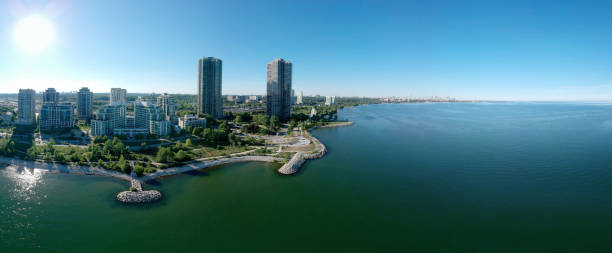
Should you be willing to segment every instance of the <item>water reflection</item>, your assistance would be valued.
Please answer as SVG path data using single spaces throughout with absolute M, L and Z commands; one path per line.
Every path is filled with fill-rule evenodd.
M 43 182 L 42 178 L 45 171 L 40 169 L 23 167 L 19 167 L 10 165 L 1 171 L 2 175 L 9 179 L 11 187 L 10 192 L 10 197 L 18 201 L 29 201 L 34 199 L 37 195 L 36 186 Z

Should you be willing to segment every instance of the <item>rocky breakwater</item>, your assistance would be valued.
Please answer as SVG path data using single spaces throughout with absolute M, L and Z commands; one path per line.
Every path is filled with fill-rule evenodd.
M 277 171 L 280 173 L 286 175 L 297 173 L 306 160 L 317 159 L 323 157 L 327 152 L 327 147 L 315 138 L 312 138 L 317 148 L 315 151 L 306 153 L 302 152 L 298 152 L 285 164 Z
M 117 200 L 124 203 L 145 203 L 154 202 L 159 200 L 163 197 L 160 191 L 154 190 L 143 191 L 142 187 L 141 182 L 135 179 L 131 179 L 131 187 L 130 191 L 126 191 L 120 192 L 117 196 Z
M 297 152 L 291 159 L 280 168 L 279 168 L 278 172 L 282 174 L 288 175 L 296 173 L 303 164 L 305 161 L 303 157 L 303 153 L 301 152 Z

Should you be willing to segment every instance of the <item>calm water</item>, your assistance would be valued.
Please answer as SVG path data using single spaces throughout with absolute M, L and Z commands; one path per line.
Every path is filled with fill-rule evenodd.
M 355 121 L 356 125 L 344 128 L 315 130 L 315 135 L 328 145 L 330 153 L 322 159 L 308 162 L 298 176 L 280 176 L 275 171 L 279 165 L 260 163 L 238 164 L 164 179 L 144 187 L 159 189 L 166 195 L 162 202 L 145 206 L 125 206 L 114 201 L 114 195 L 128 186 L 125 182 L 106 178 L 48 174 L 10 168 L 0 169 L 0 252 L 184 252 L 188 250 L 199 252 L 556 252 L 611 252 L 612 246 L 612 104 L 530 103 L 483 103 L 479 104 L 417 104 L 365 106 L 343 110 L 340 117 Z

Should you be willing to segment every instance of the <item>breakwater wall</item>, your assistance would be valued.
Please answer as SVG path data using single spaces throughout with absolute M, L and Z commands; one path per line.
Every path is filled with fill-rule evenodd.
M 279 173 L 287 175 L 293 174 L 299 171 L 299 169 L 303 164 L 306 161 L 303 157 L 303 153 L 301 152 L 296 152 L 298 153 L 294 154 L 292 158 L 280 168 L 278 170 Z
M 315 138 L 311 138 L 315 141 L 313 141 L 317 147 L 317 151 L 305 153 L 303 152 L 298 152 L 285 164 L 280 168 L 279 168 L 278 172 L 285 175 L 289 175 L 297 173 L 306 160 L 317 159 L 323 157 L 327 152 L 326 146 Z
M 354 124 L 353 122 L 347 121 L 348 122 L 343 122 L 331 124 L 320 126 L 314 127 L 317 128 L 331 128 L 336 127 L 349 126 Z
M 160 191 L 154 190 L 143 191 L 141 182 L 139 180 L 133 179 L 131 181 L 131 186 L 130 191 L 124 191 L 119 193 L 116 197 L 118 201 L 125 203 L 145 203 L 154 202 L 162 199 L 162 195 Z

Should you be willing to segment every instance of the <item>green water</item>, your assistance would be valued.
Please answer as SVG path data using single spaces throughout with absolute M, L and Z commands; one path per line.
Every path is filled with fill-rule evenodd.
M 31 169 L 9 167 L 0 170 L 0 252 L 333 252 L 611 252 L 612 242 L 612 104 L 536 103 L 497 103 L 493 104 L 415 104 L 366 106 L 346 109 L 339 116 L 356 122 L 355 126 L 317 130 L 313 133 L 327 145 L 329 152 L 324 158 L 307 162 L 299 175 L 283 176 L 276 173 L 277 164 L 247 163 L 224 166 L 204 171 L 162 179 L 144 187 L 163 191 L 164 201 L 142 206 L 126 206 L 114 201 L 114 194 L 129 187 L 126 182 L 99 177 L 41 173 Z

